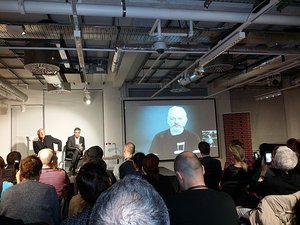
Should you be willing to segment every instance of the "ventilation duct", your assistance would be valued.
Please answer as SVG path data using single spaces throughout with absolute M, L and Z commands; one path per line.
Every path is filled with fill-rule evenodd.
M 223 73 L 229 71 L 234 67 L 231 62 L 232 61 L 231 59 L 232 57 L 228 55 L 220 55 L 220 56 L 208 64 L 204 67 L 205 73 Z
M 14 96 L 18 101 L 21 101 L 26 102 L 28 100 L 28 96 L 24 93 L 9 83 L 7 83 L 4 79 L 0 78 L 0 88 L 1 88 L 5 91 L 9 93 L 9 94 Z
M 70 93 L 71 91 L 71 84 L 69 83 L 62 82 L 61 84 L 57 84 L 53 85 L 54 84 L 48 84 L 47 86 L 47 90 L 48 92 L 52 92 L 61 94 L 66 93 Z
M 30 71 L 34 74 L 41 75 L 48 75 L 55 74 L 60 70 L 59 66 L 60 56 L 58 51 L 45 50 L 41 50 L 37 49 L 35 50 L 25 50 L 24 63 L 24 68 Z M 34 42 L 36 43 L 31 43 L 26 46 L 28 47 L 54 47 L 49 43 L 42 43 Z

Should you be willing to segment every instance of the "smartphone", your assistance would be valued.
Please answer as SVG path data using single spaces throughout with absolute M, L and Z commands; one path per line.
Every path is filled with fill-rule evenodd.
M 254 160 L 258 160 L 259 158 L 259 153 L 257 152 L 253 152 L 253 156 Z
M 21 163 L 17 160 L 15 160 L 14 164 L 14 168 L 15 170 L 19 170 L 19 163 Z
M 272 158 L 272 153 L 270 152 L 266 152 L 265 155 L 265 160 L 266 164 L 271 164 Z

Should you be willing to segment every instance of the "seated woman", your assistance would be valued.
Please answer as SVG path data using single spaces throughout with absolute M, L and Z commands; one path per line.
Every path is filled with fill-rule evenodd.
M 221 184 L 222 184 L 222 191 L 223 191 L 229 194 L 233 199 L 236 205 L 238 205 L 242 204 L 240 200 L 246 193 L 246 186 L 250 185 L 252 173 L 248 168 L 247 164 L 244 162 L 245 156 L 244 150 L 241 146 L 237 145 L 230 145 L 229 150 L 233 156 L 234 160 L 234 164 L 232 164 L 225 169 L 224 172 Z
M 22 160 L 20 164 L 20 169 L 17 174 L 17 178 L 18 184 L 6 190 L 1 201 L 0 208 L 0 215 L 15 219 L 21 219 L 25 223 L 30 223 L 45 222 L 52 225 L 56 225 L 60 223 L 60 216 L 58 196 L 57 195 L 54 187 L 50 185 L 41 183 L 38 181 L 41 173 L 42 167 L 42 163 L 38 157 L 34 155 L 31 155 Z
M 71 225 L 84 224 L 88 224 L 88 220 L 90 215 L 91 210 L 99 195 L 103 192 L 110 187 L 111 183 L 109 178 L 106 172 L 106 169 L 98 163 L 92 161 L 83 165 L 80 169 L 76 177 L 76 182 L 79 192 L 80 197 L 77 199 L 80 201 L 84 200 L 86 206 L 83 211 L 72 217 L 65 219 L 62 223 L 62 225 Z

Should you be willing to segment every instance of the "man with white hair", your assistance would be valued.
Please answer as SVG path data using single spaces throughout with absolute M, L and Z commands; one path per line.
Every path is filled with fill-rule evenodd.
M 43 165 L 42 170 L 39 181 L 42 183 L 48 184 L 54 186 L 56 190 L 57 194 L 59 198 L 60 199 L 65 196 L 70 184 L 70 181 L 65 170 L 56 168 L 57 162 L 57 158 L 54 151 L 51 149 L 47 148 L 39 151 L 38 156 L 40 159 Z
M 259 182 L 254 188 L 252 188 L 254 192 L 263 197 L 267 195 L 282 195 L 291 194 L 300 190 L 300 175 L 292 171 L 296 166 L 298 162 L 298 158 L 295 152 L 286 146 L 281 146 L 274 149 L 272 159 L 272 164 L 275 170 L 275 176 L 271 177 L 267 179 L 264 179 L 264 174 L 262 173 L 266 170 L 262 169 L 262 170 Z
M 100 224 L 111 225 L 137 225 L 135 224 L 144 225 L 170 225 L 168 210 L 162 198 L 155 190 L 152 185 L 142 178 L 132 175 L 128 175 L 116 183 L 106 191 L 97 199 L 90 216 L 89 225 L 96 225 Z
M 163 131 L 155 135 L 150 148 L 150 153 L 154 153 L 158 155 L 160 159 L 169 159 L 174 158 L 174 154 L 179 154 L 180 152 L 198 150 L 198 144 L 200 140 L 199 136 L 193 132 L 186 129 L 185 130 L 185 126 L 188 120 L 186 112 L 184 108 L 177 106 L 172 106 L 168 111 L 168 117 L 167 122 L 169 126 L 169 129 Z
M 43 128 L 39 128 L 37 132 L 38 138 L 37 140 L 33 141 L 33 148 L 36 155 L 37 155 L 40 150 L 46 148 L 54 149 L 54 144 L 56 144 L 58 145 L 58 149 L 56 150 L 61 151 L 62 149 L 62 144 L 61 140 L 58 139 L 53 137 L 50 135 L 46 135 L 45 131 Z

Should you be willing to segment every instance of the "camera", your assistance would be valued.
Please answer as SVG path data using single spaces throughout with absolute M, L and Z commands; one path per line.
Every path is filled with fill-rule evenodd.
M 164 52 L 167 47 L 166 43 L 163 41 L 158 41 L 154 43 L 153 46 L 156 51 L 160 54 L 164 53 Z

